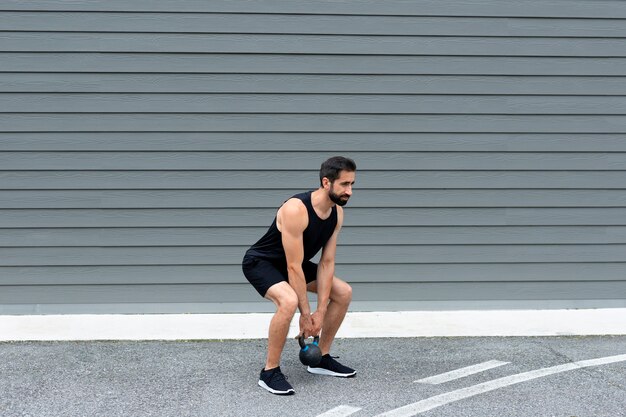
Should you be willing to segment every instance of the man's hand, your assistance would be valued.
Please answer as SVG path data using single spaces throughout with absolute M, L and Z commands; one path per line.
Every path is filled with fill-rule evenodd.
M 313 336 L 317 336 L 320 334 L 325 315 L 325 311 L 316 310 L 311 316 L 312 322 L 313 332 L 314 330 Z
M 299 335 L 303 335 L 305 339 L 306 338 L 319 335 L 319 331 L 318 333 L 314 333 L 314 329 L 312 317 L 310 314 L 301 314 L 299 322 L 300 328 Z

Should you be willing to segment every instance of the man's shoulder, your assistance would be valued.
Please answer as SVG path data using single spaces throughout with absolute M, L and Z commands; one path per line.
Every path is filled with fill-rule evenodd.
M 296 214 L 306 212 L 306 207 L 303 201 L 296 197 L 291 197 L 281 206 L 280 211 Z
M 306 207 L 304 203 L 300 200 L 296 198 L 290 198 L 279 209 L 277 214 L 277 218 L 281 221 L 285 221 L 289 220 L 291 223 L 292 221 L 303 222 L 308 221 L 308 212 Z

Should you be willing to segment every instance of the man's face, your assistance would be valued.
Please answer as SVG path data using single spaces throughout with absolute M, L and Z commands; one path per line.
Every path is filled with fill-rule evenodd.
M 333 182 L 329 182 L 329 198 L 336 204 L 340 206 L 344 206 L 348 201 L 352 193 L 352 187 L 355 182 L 355 172 L 341 171 L 339 177 Z

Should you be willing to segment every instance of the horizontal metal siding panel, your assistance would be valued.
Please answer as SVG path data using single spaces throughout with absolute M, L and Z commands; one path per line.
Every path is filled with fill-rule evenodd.
M 626 281 L 585 281 L 581 282 L 565 282 L 457 283 L 397 283 L 393 282 L 377 283 L 355 283 L 353 301 L 430 301 L 487 300 L 613 300 L 616 294 L 623 294 L 626 290 Z M 82 303 L 203 303 L 258 302 L 259 296 L 248 283 L 236 284 L 140 285 L 99 285 L 5 286 L 0 294 L 0 304 L 69 304 Z
M 238 284 L 170 284 L 160 285 L 156 284 L 140 285 L 50 285 L 28 286 L 3 286 L 0 295 L 0 304 L 41 304 L 52 303 L 56 304 L 97 303 L 202 303 L 254 302 L 258 300 L 259 294 L 247 282 Z
M 433 245 L 526 244 L 620 244 L 626 242 L 626 227 L 622 226 L 482 226 L 478 227 L 436 226 L 429 227 L 411 226 L 344 226 L 342 230 L 339 245 L 365 244 L 374 245 Z M 46 247 L 69 246 L 88 247 L 143 246 L 147 247 L 166 246 L 241 246 L 250 245 L 266 232 L 267 226 L 250 227 L 199 227 L 191 228 L 161 227 L 95 228 L 91 227 L 77 228 L 32 228 L 0 229 L 0 247 Z
M 447 263 L 409 264 L 337 264 L 336 275 L 352 283 L 419 282 L 451 283 L 460 282 L 526 282 L 530 283 L 546 281 L 547 275 L 550 282 L 597 281 L 623 281 L 624 262 L 602 263 L 560 262 L 562 263 L 463 263 L 451 264 Z M 223 265 L 205 264 L 203 265 L 176 265 L 84 266 L 42 266 L 0 267 L 2 285 L 36 286 L 41 285 L 79 285 L 86 286 L 109 285 L 192 284 L 247 284 L 239 265 Z M 615 294 L 613 298 L 621 298 L 619 294 Z M 501 273 L 505 266 L 507 274 Z
M 626 259 L 626 244 L 598 245 L 392 245 L 385 245 L 343 245 L 336 251 L 342 259 L 341 263 L 362 264 L 433 263 L 528 263 L 573 262 L 619 262 Z M 204 264 L 239 265 L 248 246 L 210 247 L 196 246 L 177 247 L 68 247 L 16 248 L 0 248 L 0 266 L 51 266 L 124 265 L 199 265 Z M 385 278 L 393 279 L 393 271 Z
M 281 170 L 318 169 L 318 164 L 329 156 L 327 152 L 144 152 L 0 152 L 0 165 L 6 170 L 181 170 L 274 170 L 279 160 Z M 354 151 L 347 155 L 359 161 L 363 170 L 487 170 L 579 170 L 626 170 L 626 152 L 583 152 L 579 153 L 559 152 L 544 153 L 536 152 L 513 153 L 509 152 L 362 152 Z M 319 184 L 319 180 L 313 175 L 310 181 Z
M 33 0 L 26 2 L 19 0 L 5 0 L 0 9 L 8 11 L 89 11 L 120 12 L 156 12 L 233 13 L 311 14 L 316 15 L 334 14 L 345 15 L 442 16 L 489 16 L 559 18 L 567 17 L 586 18 L 626 18 L 626 6 L 617 1 L 561 0 L 534 0 L 521 2 L 513 0 L 484 0 L 479 3 L 461 0 L 445 1 L 419 0 L 415 1 L 393 0 L 382 2 L 374 0 L 361 1 L 357 3 L 353 0 L 321 0 L 313 3 L 302 0 L 259 0 L 252 2 L 245 0 L 216 0 L 209 2 L 202 0 L 181 0 L 174 2 L 170 0 L 113 0 L 101 1 L 77 0 L 70 3 L 63 0 Z
M 326 114 L 303 115 L 297 114 L 162 114 L 130 113 L 117 114 L 5 113 L 0 115 L 0 132 L 95 131 L 178 131 L 285 132 L 447 132 L 470 133 L 493 132 L 516 133 L 520 132 L 539 133 L 626 133 L 626 116 L 622 115 L 430 115 Z
M 518 95 L 596 95 L 609 96 L 626 94 L 626 80 L 622 77 L 599 77 L 587 76 L 565 77 L 558 76 L 438 75 L 380 75 L 326 74 L 167 74 L 156 73 L 148 74 L 119 73 L 115 74 L 101 73 L 0 73 L 0 90 L 4 92 L 67 93 L 222 93 L 343 94 L 461 94 L 487 95 L 491 94 Z
M 426 300 L 431 301 L 478 300 L 549 300 L 553 299 L 562 300 L 612 299 L 626 293 L 626 281 L 589 281 L 587 282 L 537 282 L 461 283 L 457 282 L 449 283 L 390 283 L 384 282 L 355 284 L 353 292 L 359 294 L 354 301 L 366 301 L 386 300 L 399 302 L 403 301 Z
M 359 152 L 559 152 L 626 152 L 626 142 L 624 134 L 542 133 L 455 133 L 437 132 L 425 133 L 361 132 L 355 133 L 323 132 L 178 132 L 0 132 L 0 151 L 26 151 L 30 152 L 47 151 L 150 151 L 169 151 L 173 152 L 190 151 L 237 151 L 316 152 L 319 156 L 321 148 L 326 152 L 354 152 L 357 145 Z M 376 179 L 367 171 L 360 170 L 359 179 L 367 175 L 368 183 Z M 311 164 L 306 180 L 315 176 L 318 167 Z M 6 168 L 0 165 L 0 173 Z M 510 175 L 506 171 L 500 175 Z M 384 175 L 383 171 L 375 175 Z
M 228 34 L 174 34 L 100 33 L 16 32 L 5 31 L 0 34 L 0 52 L 62 52 L 169 53 L 228 53 L 251 54 L 299 54 L 378 55 L 411 56 L 418 55 L 441 56 L 466 56 L 599 57 L 624 57 L 626 52 L 622 39 L 598 38 L 562 38 L 464 37 L 435 37 L 421 36 L 417 39 L 405 36 L 314 35 Z
M 269 28 L 276 34 L 355 35 L 488 36 L 526 36 L 530 33 L 537 37 L 626 37 L 626 28 L 623 21 L 618 19 L 555 19 L 533 18 L 421 16 L 313 15 L 197 13 L 152 13 L 60 12 L 0 12 L 0 26 L 7 31 L 112 32 L 137 33 L 226 33 L 267 34 Z
M 104 302 L 96 304 L 92 303 L 86 303 L 58 304 L 54 303 L 38 304 L 0 304 L 0 314 L 15 315 L 21 315 L 72 314 L 109 314 L 113 313 L 118 314 L 177 314 L 246 313 L 269 313 L 273 312 L 271 305 L 261 298 L 253 301 L 226 303 L 136 303 L 132 302 L 116 303 L 110 303 Z M 612 304 L 616 307 L 622 307 L 620 300 L 603 300 L 603 305 Z M 571 306 L 571 302 L 560 303 L 560 308 L 567 308 Z M 416 307 L 411 302 L 411 308 L 406 308 L 407 311 Z M 368 305 L 372 303 L 364 303 Z
M 564 76 L 626 76 L 626 58 L 570 57 L 517 57 L 427 56 L 330 55 L 240 54 L 97 53 L 4 52 L 0 54 L 0 72 L 57 72 L 174 73 L 189 73 L 193 74 L 214 73 L 273 74 L 354 74 L 369 75 L 373 74 L 390 75 L 449 75 Z
M 218 189 L 228 182 L 230 188 L 247 194 L 271 184 L 280 183 L 283 188 L 317 188 L 317 171 L 309 170 L 296 170 L 263 171 L 255 170 L 239 171 L 205 170 L 175 171 L 127 171 L 123 170 L 107 171 L 38 171 L 0 171 L 0 189 L 7 190 L 87 189 L 98 190 L 124 190 L 133 189 L 152 190 L 171 189 L 186 190 L 214 188 Z M 361 190 L 377 188 L 394 189 L 403 189 L 408 186 L 421 189 L 533 189 L 537 190 L 600 189 L 624 189 L 626 182 L 626 171 L 505 171 L 501 170 L 487 171 L 482 170 L 470 171 L 437 171 L 421 170 L 403 170 L 359 171 L 356 197 Z M 281 201 L 289 196 L 284 194 Z
M 626 210 L 619 208 L 419 208 L 351 208 L 346 213 L 345 226 L 370 226 L 374 224 L 378 226 L 561 226 L 617 226 L 626 225 Z M 145 209 L 0 209 L 0 228 L 63 227 L 162 227 L 166 225 L 170 227 L 230 227 L 267 226 L 276 213 L 275 209 L 247 208 L 243 209 Z
M 248 208 L 252 198 L 257 208 L 277 208 L 289 197 L 301 191 L 296 189 L 260 189 L 243 192 L 239 190 L 190 190 L 186 191 L 170 190 L 92 190 L 18 191 L 0 191 L 0 209 L 42 209 L 143 208 L 148 207 L 156 209 L 163 208 L 203 209 L 210 208 Z M 381 189 L 368 189 L 360 190 L 351 198 L 350 207 L 359 208 L 440 207 L 459 208 L 538 207 L 619 207 L 626 208 L 626 190 L 485 190 L 481 189 L 461 190 L 422 190 L 413 188 L 411 184 L 405 184 L 403 188 L 395 190 Z
M 109 314 L 113 311 L 119 314 L 166 314 L 173 313 L 177 314 L 214 313 L 274 313 L 274 305 L 258 297 L 255 301 L 220 303 L 135 303 L 131 302 L 119 303 L 90 303 L 56 304 L 52 303 L 44 304 L 22 304 L 0 305 L 0 314 L 20 315 L 29 314 Z M 604 308 L 624 308 L 626 304 L 622 299 L 602 299 L 600 300 L 455 300 L 453 304 L 448 301 L 406 301 L 402 302 L 390 301 L 356 301 L 351 304 L 352 311 L 397 311 L 401 309 L 405 311 L 416 310 L 420 311 L 445 310 L 467 310 L 538 309 L 558 309 L 595 308 L 600 305 Z
M 6 113 L 53 113 L 57 114 L 112 113 L 165 113 L 169 114 L 204 113 L 272 114 L 276 113 L 295 114 L 388 114 L 395 115 L 442 114 L 531 115 L 626 115 L 626 96 L 570 96 L 452 95 L 362 94 L 356 95 L 334 94 L 264 94 L 260 95 L 242 94 L 80 94 L 48 94 L 22 93 L 22 94 L 0 94 L 0 107 Z

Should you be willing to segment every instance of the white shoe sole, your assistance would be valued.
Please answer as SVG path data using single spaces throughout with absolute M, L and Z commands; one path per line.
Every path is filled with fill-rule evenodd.
M 307 371 L 310 373 L 314 374 L 331 376 L 347 378 L 352 377 L 356 375 L 356 371 L 352 372 L 353 373 L 344 374 L 335 372 L 322 368 L 317 368 L 307 367 Z
M 258 384 L 258 385 L 270 392 L 277 395 L 291 395 L 296 393 L 293 389 L 286 390 L 288 391 L 283 391 L 275 390 L 268 386 L 264 381 L 260 380 L 259 379 Z

